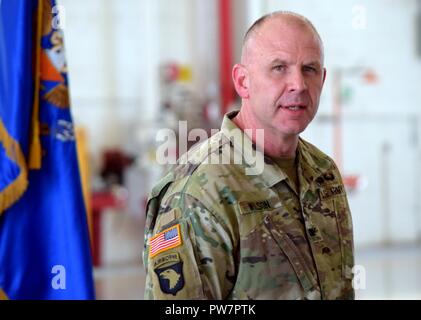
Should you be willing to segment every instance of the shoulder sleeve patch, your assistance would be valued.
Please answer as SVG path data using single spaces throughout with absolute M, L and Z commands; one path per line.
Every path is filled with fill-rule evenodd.
M 182 244 L 182 239 L 180 229 L 180 224 L 176 224 L 176 225 L 164 230 L 156 235 L 149 239 L 149 257 L 151 258 L 155 256 L 160 253 L 179 246 Z
M 171 294 L 176 296 L 177 292 L 183 289 L 185 282 L 183 272 L 183 263 L 179 257 L 178 253 L 171 253 L 157 259 L 154 264 L 154 270 L 158 278 L 160 287 L 162 292 L 166 294 Z

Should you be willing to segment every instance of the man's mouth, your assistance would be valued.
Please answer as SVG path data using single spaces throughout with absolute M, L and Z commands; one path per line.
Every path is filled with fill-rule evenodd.
M 297 110 L 305 109 L 306 107 L 305 105 L 301 105 L 297 104 L 298 105 L 293 105 L 281 106 L 281 108 L 286 109 L 293 111 L 299 111 Z

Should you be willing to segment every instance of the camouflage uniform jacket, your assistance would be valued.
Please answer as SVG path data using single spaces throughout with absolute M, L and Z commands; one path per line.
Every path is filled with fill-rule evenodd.
M 263 172 L 255 175 L 245 174 L 245 168 L 251 168 L 251 155 L 260 152 L 251 147 L 251 140 L 230 119 L 235 114 L 227 114 L 224 119 L 221 130 L 199 146 L 193 147 L 153 189 L 148 200 L 145 233 L 144 264 L 146 272 L 145 299 L 354 299 L 354 291 L 352 287 L 353 247 L 352 221 L 343 183 L 334 162 L 317 148 L 300 138 L 297 152 L 298 162 L 299 192 L 295 191 L 284 172 L 264 155 Z M 234 130 L 241 131 L 245 147 L 229 134 Z M 233 155 L 242 155 L 242 164 L 233 164 Z M 212 164 L 210 156 L 219 156 L 222 164 Z

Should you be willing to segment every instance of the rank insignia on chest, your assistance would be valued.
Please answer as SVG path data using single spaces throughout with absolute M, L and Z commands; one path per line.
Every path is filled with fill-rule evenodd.
M 182 243 L 180 228 L 180 223 L 169 228 L 164 230 L 153 237 L 149 239 L 149 257 L 151 258 L 162 252 L 164 252 L 172 248 L 179 247 Z
M 179 257 L 178 253 L 172 253 L 158 258 L 154 263 L 154 271 L 158 278 L 161 291 L 167 294 L 171 294 L 175 296 L 179 290 L 183 288 L 185 283 L 183 273 L 183 263 Z

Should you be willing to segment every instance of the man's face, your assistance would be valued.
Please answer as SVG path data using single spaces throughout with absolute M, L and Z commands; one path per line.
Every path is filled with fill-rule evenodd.
M 316 35 L 307 27 L 294 24 L 287 25 L 286 23 L 275 18 L 260 27 L 249 41 L 247 52 L 244 63 L 247 70 L 245 81 L 248 87 L 248 94 L 247 103 L 255 119 L 257 125 L 276 134 L 282 135 L 283 137 L 296 136 L 303 131 L 312 120 L 317 112 L 319 100 L 325 77 L 325 71 L 323 66 L 321 45 Z

